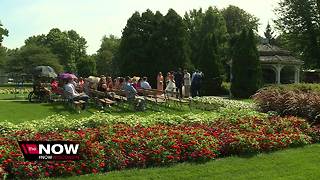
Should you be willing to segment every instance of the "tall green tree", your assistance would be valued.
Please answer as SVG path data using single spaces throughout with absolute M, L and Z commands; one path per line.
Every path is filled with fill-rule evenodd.
M 148 10 L 140 15 L 138 12 L 134 13 L 127 23 L 122 35 L 119 51 L 119 58 L 120 70 L 123 75 L 134 75 L 149 76 L 151 81 L 154 82 L 156 76 L 159 71 L 164 71 L 175 70 L 189 63 L 188 46 L 188 36 L 185 25 L 181 16 L 178 15 L 174 10 L 170 9 L 164 17 L 160 12 L 153 13 L 152 11 Z
M 176 13 L 173 9 L 169 9 L 168 13 L 165 15 L 161 25 L 161 31 L 163 32 L 162 36 L 163 40 L 164 38 L 162 51 L 163 55 L 162 56 L 165 61 L 167 64 L 166 71 L 173 70 L 177 70 L 178 68 L 182 68 L 186 66 L 190 63 L 189 54 L 189 48 L 187 28 L 181 16 Z
M 32 36 L 25 40 L 25 46 L 33 45 L 45 47 L 50 49 L 59 59 L 60 64 L 63 65 L 65 71 L 77 73 L 77 64 L 81 59 L 86 57 L 86 40 L 77 33 L 76 31 L 72 30 L 66 31 L 62 31 L 57 28 L 52 28 L 47 35 L 41 34 L 43 35 Z
M 42 65 L 47 66 L 51 66 L 57 73 L 62 72 L 63 68 L 60 64 L 57 56 L 51 52 L 52 51 L 48 48 L 35 45 L 31 45 L 29 46 L 25 46 L 21 47 L 18 51 L 13 52 L 8 58 L 7 65 L 6 63 L 7 71 L 9 72 L 24 73 L 31 74 L 34 67 Z
M 4 28 L 2 23 L 1 22 L 0 20 L 0 46 L 2 46 L 2 41 L 3 43 L 4 36 L 8 36 L 9 32 L 8 30 Z
M 257 48 L 257 44 L 253 30 L 248 30 L 244 29 L 239 36 L 235 36 L 232 40 L 232 69 L 231 90 L 232 96 L 238 98 L 247 98 L 254 94 L 261 86 L 261 65 L 259 59 L 259 54 Z
M 221 10 L 222 13 L 226 22 L 227 30 L 230 36 L 232 36 L 241 32 L 243 28 L 253 29 L 254 31 L 258 31 L 259 19 L 251 14 L 240 8 L 236 6 L 231 5 Z
M 194 65 L 197 66 L 199 61 L 198 58 L 198 54 L 200 50 L 200 46 L 199 46 L 201 39 L 201 29 L 203 20 L 205 16 L 205 13 L 201 11 L 203 10 L 201 8 L 198 10 L 195 9 L 185 14 L 184 19 L 185 23 L 187 27 L 188 36 L 189 40 L 190 54 L 190 59 L 193 67 Z
M 104 74 L 105 75 L 118 75 L 119 73 L 119 69 L 117 60 L 119 47 L 120 45 L 121 40 L 118 38 L 112 35 L 108 36 L 110 37 L 105 36 L 102 38 L 102 42 L 100 47 L 95 57 L 96 61 L 96 65 L 97 73 L 100 75 Z
M 320 62 L 319 60 L 320 56 L 320 33 L 319 31 L 320 27 L 320 23 L 319 16 L 320 18 L 319 7 L 319 1 L 311 0 L 299 1 L 301 0 L 281 0 L 278 7 L 274 10 L 279 17 L 275 20 L 276 27 L 281 33 L 281 39 L 279 39 L 283 41 L 279 44 L 285 45 L 283 46 L 296 53 L 296 55 L 301 57 L 305 62 L 305 66 L 308 68 L 320 68 Z
M 122 75 L 130 75 L 137 74 L 139 73 L 142 66 L 138 66 L 143 58 L 144 53 L 144 49 L 143 46 L 144 46 L 141 36 L 141 17 L 139 12 L 135 12 L 128 20 L 126 26 L 123 31 L 120 45 L 119 50 L 119 58 L 120 56 L 119 62 L 120 70 Z
M 197 11 L 193 11 L 185 15 L 185 20 L 188 25 L 188 31 L 190 35 L 190 42 L 192 62 L 195 68 L 199 69 L 204 73 L 203 88 L 203 93 L 206 95 L 211 95 L 216 94 L 219 92 L 222 81 L 224 69 L 221 63 L 226 60 L 225 52 L 227 47 L 227 42 L 228 36 L 225 22 L 223 17 L 219 10 L 215 8 L 209 7 L 207 11 L 203 15 L 201 10 Z

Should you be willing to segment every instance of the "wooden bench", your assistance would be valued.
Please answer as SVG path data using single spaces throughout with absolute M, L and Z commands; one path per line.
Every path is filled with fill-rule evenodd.
M 108 96 L 106 92 L 103 92 L 95 90 L 91 90 L 90 94 L 92 95 L 93 99 L 95 104 L 101 108 L 110 107 L 112 107 L 110 106 L 116 103 L 116 102 L 108 98 Z
M 120 90 L 114 89 L 111 91 L 115 93 L 114 98 L 118 100 L 123 102 L 127 101 L 127 94 L 124 90 Z
M 137 90 L 140 95 L 142 95 L 146 102 L 150 102 L 152 106 L 153 109 L 159 110 L 159 104 L 166 103 L 166 99 L 164 93 L 164 91 L 160 91 L 156 89 L 139 89 Z
M 79 113 L 80 113 L 82 108 L 86 102 L 82 100 L 76 100 L 70 99 L 71 95 L 69 92 L 65 91 L 64 91 L 61 97 L 62 97 L 63 101 L 64 102 L 68 104 L 66 105 L 68 105 L 73 109 L 77 111 Z
M 164 95 L 162 95 L 164 96 L 160 95 L 165 93 L 162 91 L 156 90 L 158 89 L 139 89 L 138 92 L 139 92 L 144 96 L 146 100 L 151 101 L 157 103 L 162 103 L 166 101 L 166 99 Z

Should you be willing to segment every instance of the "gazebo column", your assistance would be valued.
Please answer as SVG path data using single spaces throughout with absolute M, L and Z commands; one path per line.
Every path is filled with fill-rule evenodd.
M 276 73 L 276 82 L 277 84 L 281 84 L 281 71 L 284 66 L 282 65 L 276 64 L 278 65 L 273 65 L 274 69 L 275 67 Z
M 300 81 L 300 68 L 301 67 L 297 66 L 295 68 L 295 83 L 299 83 Z

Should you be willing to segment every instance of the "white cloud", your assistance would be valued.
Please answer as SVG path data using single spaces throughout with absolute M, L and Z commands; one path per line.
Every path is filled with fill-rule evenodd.
M 274 17 L 272 10 L 279 0 L 120 0 L 116 1 L 106 0 L 45 0 L 37 1 L 30 1 L 30 3 L 22 6 L 18 6 L 10 11 L 10 18 L 11 25 L 7 27 L 10 31 L 10 37 L 6 38 L 4 44 L 11 48 L 21 46 L 26 38 L 32 35 L 43 34 L 47 33 L 52 28 L 56 27 L 65 30 L 74 29 L 82 36 L 86 38 L 88 42 L 88 52 L 93 53 L 99 48 L 101 39 L 103 35 L 113 34 L 117 36 L 121 36 L 121 31 L 125 26 L 127 19 L 131 16 L 134 11 L 142 12 L 149 8 L 153 11 L 158 10 L 165 15 L 169 8 L 175 9 L 182 17 L 186 11 L 201 8 L 206 9 L 210 6 L 216 6 L 219 8 L 223 8 L 231 4 L 238 6 L 260 18 L 262 26 L 260 27 L 261 31 L 265 28 L 267 21 Z M 7 17 L 6 20 L 10 19 Z

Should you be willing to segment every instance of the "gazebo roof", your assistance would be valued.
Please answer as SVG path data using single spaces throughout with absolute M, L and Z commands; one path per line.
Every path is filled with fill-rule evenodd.
M 290 56 L 291 54 L 290 52 L 279 47 L 273 45 L 267 44 L 259 44 L 257 47 L 259 52 L 261 56 L 271 56 L 275 55 L 284 56 Z
M 257 46 L 260 56 L 260 60 L 262 64 L 276 64 L 295 65 L 302 65 L 303 63 L 304 62 L 296 58 L 288 51 L 273 45 L 267 44 L 259 44 L 258 47 Z

